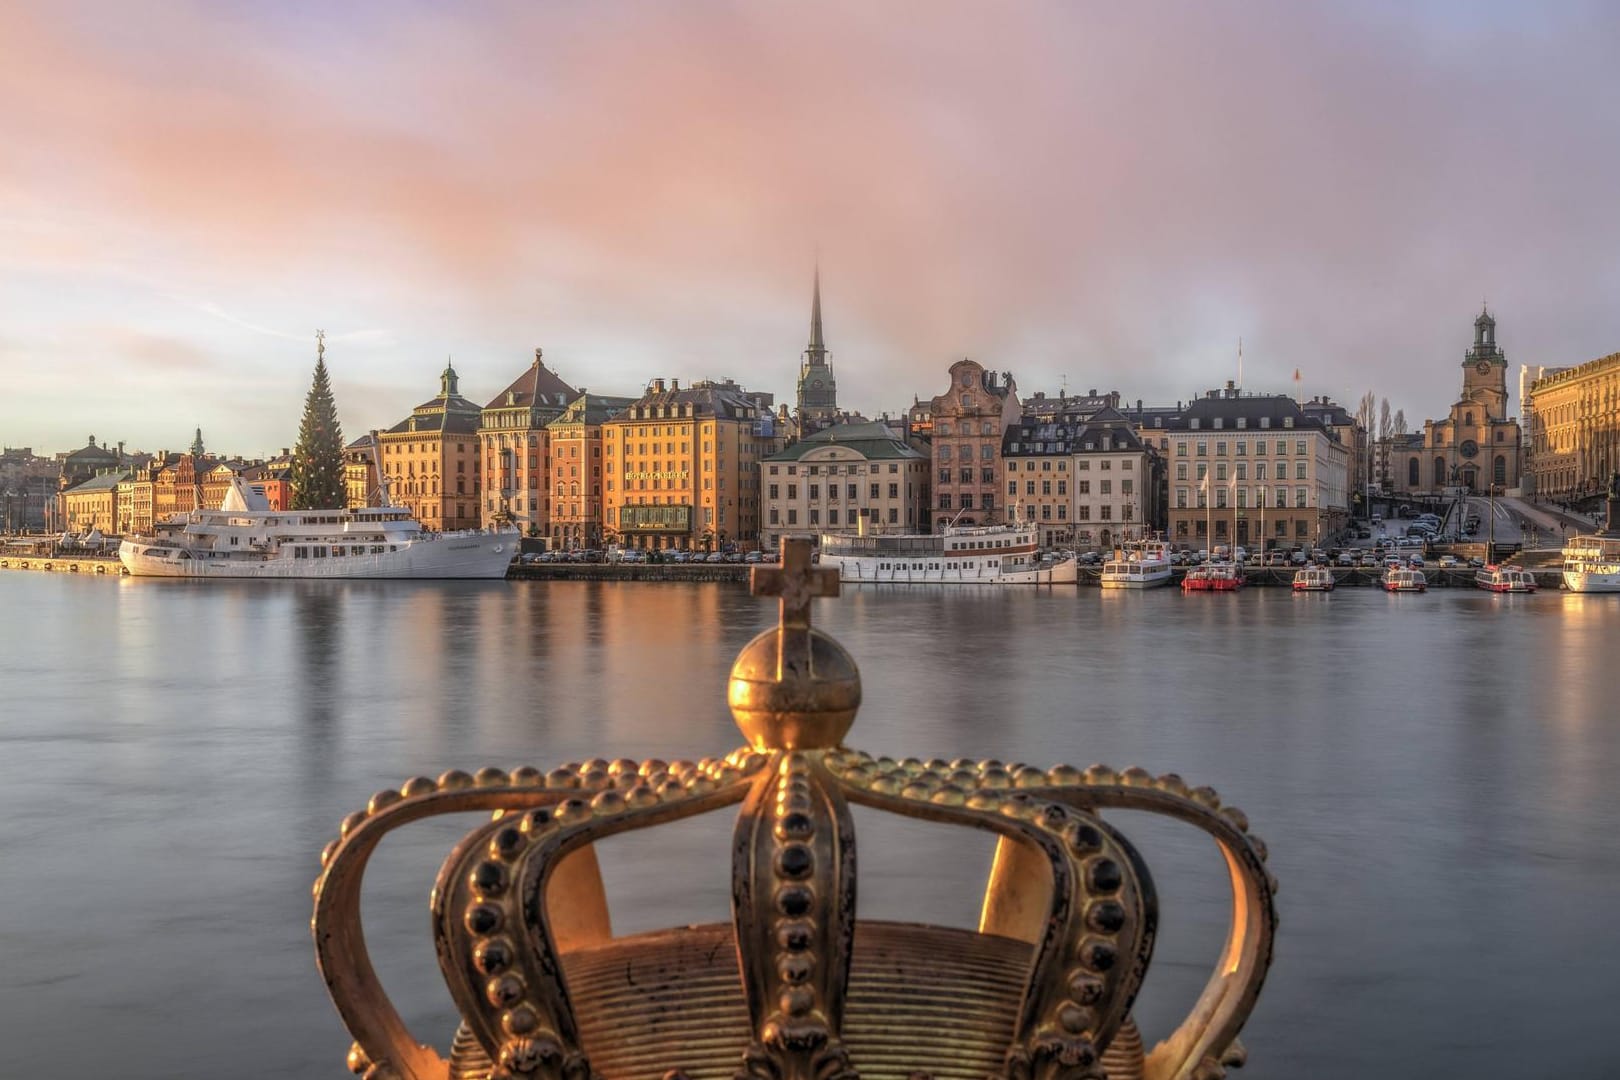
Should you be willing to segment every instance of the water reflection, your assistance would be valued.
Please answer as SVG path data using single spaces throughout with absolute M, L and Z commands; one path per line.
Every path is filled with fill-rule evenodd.
M 1600 1009 L 1620 994 L 1620 949 L 1609 929 L 1620 884 L 1620 808 L 1611 794 L 1620 752 L 1607 668 L 1620 642 L 1620 597 L 1495 597 L 1459 590 L 1402 598 L 1360 589 L 1297 598 L 1282 589 L 1186 598 L 1172 592 L 934 591 L 862 586 L 816 615 L 858 658 L 867 693 L 853 741 L 875 753 L 1144 766 L 1215 786 L 1250 812 L 1284 887 L 1278 960 L 1252 1029 L 1250 1077 L 1604 1074 Z M 0 875 L 0 932 L 8 967 L 0 986 L 0 1031 L 18 1075 L 74 1075 L 100 1068 L 103 1052 L 79 1037 L 74 1017 L 93 1014 L 131 1077 L 213 1076 L 222 1060 L 251 1060 L 262 1075 L 338 1076 L 346 1041 L 315 976 L 307 937 L 308 885 L 336 822 L 378 789 L 453 767 L 549 765 L 590 756 L 685 757 L 722 753 L 741 741 L 724 708 L 724 679 L 735 651 L 774 619 L 774 608 L 728 586 L 465 583 L 212 584 L 82 581 L 0 574 L 0 627 L 1 746 L 11 779 L 0 796 L 0 857 L 27 872 Z M 1196 996 L 1223 931 L 1222 875 L 1212 846 L 1190 830 L 1131 818 L 1121 823 L 1151 861 L 1166 909 L 1159 949 L 1137 1012 L 1150 1035 L 1165 1033 Z M 466 823 L 446 823 L 385 843 L 374 863 L 365 905 L 380 975 L 417 1033 L 442 1042 L 453 1024 L 425 928 L 424 900 L 439 861 Z M 862 914 L 971 923 L 988 859 L 987 843 L 861 816 Z M 665 836 L 629 839 L 604 855 L 621 930 L 725 916 L 730 815 L 712 815 Z M 63 806 L 94 821 L 63 842 Z M 49 882 L 51 919 L 40 921 L 39 882 Z

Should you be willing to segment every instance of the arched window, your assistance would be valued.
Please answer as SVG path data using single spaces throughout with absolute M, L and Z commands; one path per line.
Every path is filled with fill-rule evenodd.
M 1497 455 L 1494 460 L 1493 474 L 1495 483 L 1502 484 L 1506 483 L 1507 477 L 1506 458 L 1502 455 Z
M 1408 484 L 1410 488 L 1415 489 L 1419 487 L 1420 483 L 1420 468 L 1418 459 L 1415 457 L 1409 460 L 1408 479 Z
M 1444 458 L 1438 456 L 1434 459 L 1433 476 L 1433 483 L 1436 488 L 1444 486 L 1446 482 L 1446 464 Z
M 1470 427 L 1475 423 L 1473 418 L 1474 414 L 1470 411 L 1466 411 L 1464 414 L 1464 425 Z

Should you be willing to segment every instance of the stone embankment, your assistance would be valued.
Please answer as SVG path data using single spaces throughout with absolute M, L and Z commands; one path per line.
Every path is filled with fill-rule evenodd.
M 719 563 L 656 564 L 640 563 L 542 563 L 512 566 L 507 575 L 509 580 L 633 581 L 638 582 L 725 582 L 746 583 L 749 579 L 750 565 Z
M 36 556 L 0 555 L 0 569 L 16 569 L 63 573 L 97 574 L 116 576 L 127 575 L 127 571 L 116 557 L 70 556 Z

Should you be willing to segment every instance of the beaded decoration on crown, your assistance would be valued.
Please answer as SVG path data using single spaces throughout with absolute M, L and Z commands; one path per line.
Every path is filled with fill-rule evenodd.
M 1245 1060 L 1237 1035 L 1257 999 L 1270 958 L 1276 918 L 1264 847 L 1236 808 L 1223 806 L 1214 791 L 1136 769 L 877 759 L 842 745 L 862 697 L 857 665 L 835 641 L 809 624 L 811 598 L 838 595 L 838 572 L 812 567 L 808 541 L 784 540 L 782 566 L 753 569 L 753 592 L 780 598 L 781 624 L 749 642 L 732 668 L 728 702 L 749 745 L 722 758 L 691 762 L 593 761 L 545 771 L 530 767 L 418 778 L 373 797 L 323 853 L 312 922 L 319 968 L 354 1042 L 348 1065 L 369 1080 L 833 1080 L 942 1080 L 1214 1079 Z M 1157 811 L 1206 831 L 1223 852 L 1231 876 L 1232 918 L 1226 944 L 1193 1011 L 1170 1036 L 1146 1053 L 1129 1011 L 1149 964 L 1158 913 L 1151 877 L 1134 847 L 1102 815 L 1116 809 Z M 414 1038 L 378 986 L 358 918 L 361 880 L 368 857 L 387 832 L 423 817 L 492 810 L 492 820 L 468 833 L 445 860 L 430 901 L 439 962 L 463 1020 L 446 1058 Z M 598 840 L 740 803 L 733 844 L 731 923 L 614 937 L 593 847 Z M 856 861 L 851 805 L 993 832 L 998 838 L 977 930 L 856 919 Z

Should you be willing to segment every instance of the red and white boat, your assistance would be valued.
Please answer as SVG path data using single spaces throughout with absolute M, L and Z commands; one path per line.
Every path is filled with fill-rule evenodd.
M 1230 563 L 1222 562 L 1212 562 L 1194 568 L 1183 578 L 1182 585 L 1183 592 L 1198 591 L 1235 591 L 1242 587 L 1245 581 L 1242 569 Z
M 1384 576 L 1382 586 L 1386 592 L 1426 592 L 1427 580 L 1422 571 L 1408 567 L 1391 567 Z
M 1325 567 L 1313 566 L 1299 569 L 1293 577 L 1292 588 L 1295 592 L 1325 592 L 1335 589 L 1336 582 L 1331 570 Z
M 1532 573 L 1522 568 L 1513 566 L 1490 564 L 1477 570 L 1475 579 L 1476 586 L 1487 591 L 1502 593 L 1528 593 L 1536 591 L 1537 586 Z

